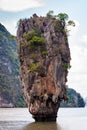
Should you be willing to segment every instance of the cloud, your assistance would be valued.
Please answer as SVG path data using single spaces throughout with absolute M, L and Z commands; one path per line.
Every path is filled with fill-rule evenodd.
M 1 22 L 11 34 L 16 35 L 17 25 L 17 21 L 11 20 L 13 21 L 7 22 L 9 21 L 1 21 Z
M 39 7 L 43 5 L 44 5 L 44 4 L 43 0 L 0 0 L 0 10 L 14 12 L 16 12 L 24 10 L 31 8 Z
M 85 42 L 87 43 L 87 35 L 83 35 L 80 40 L 80 41 Z
M 79 42 L 78 44 L 76 43 L 77 45 L 74 44 L 72 47 L 72 45 L 70 46 L 71 50 L 71 58 L 72 58 L 71 62 L 71 66 L 72 66 L 70 70 L 69 69 L 68 79 L 68 83 L 67 83 L 69 87 L 74 88 L 76 91 L 77 89 L 77 92 L 81 93 L 81 95 L 85 97 L 86 95 L 87 97 L 87 84 L 86 86 L 87 80 L 87 68 L 86 70 L 87 66 L 87 48 L 85 47 L 79 46 Z
M 87 74 L 83 74 L 85 73 L 81 74 L 77 73 L 78 74 L 69 74 L 68 79 L 69 82 L 67 83 L 69 87 L 74 89 L 78 92 L 84 97 L 86 97 L 87 95 L 87 84 L 86 86 L 87 80 Z
M 68 36 L 69 40 L 69 45 L 71 53 L 71 59 L 72 59 L 70 64 L 71 64 L 72 67 L 71 68 L 69 71 L 68 76 L 68 81 L 67 83 L 69 87 L 74 89 L 78 92 L 81 93 L 82 96 L 85 97 L 87 96 L 87 85 L 86 87 L 87 79 L 87 68 L 86 70 L 87 64 L 87 44 L 86 46 L 87 39 L 87 35 L 83 35 L 82 38 L 79 34 L 80 30 L 79 31 L 80 25 L 80 23 L 78 21 L 74 20 L 76 25 L 75 27 L 69 27 L 69 30 L 72 30 L 69 32 L 70 34 L 69 38 Z M 84 43 L 84 44 L 82 43 L 83 41 Z
M 74 43 L 77 39 L 77 36 L 79 29 L 80 24 L 79 21 L 75 20 L 73 20 L 75 23 L 75 27 L 71 26 L 68 27 L 68 30 L 70 30 L 69 33 L 69 41 L 70 43 Z

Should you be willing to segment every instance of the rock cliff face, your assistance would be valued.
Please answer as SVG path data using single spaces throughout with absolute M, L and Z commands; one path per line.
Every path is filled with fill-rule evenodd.
M 29 19 L 20 20 L 18 26 L 17 35 L 18 45 L 19 51 L 18 49 L 19 54 L 20 64 L 20 71 L 21 77 L 20 75 L 22 89 L 26 103 L 28 106 L 30 112 L 33 116 L 33 118 L 37 121 L 52 121 L 56 120 L 57 112 L 59 108 L 61 100 L 67 100 L 66 92 L 66 88 L 65 86 L 67 79 L 68 68 L 70 67 L 70 52 L 68 44 L 67 37 L 65 30 L 60 21 L 54 18 L 43 17 L 39 17 L 35 14 Z
M 4 26 L 0 23 L 0 108 L 3 107 L 22 107 L 23 105 L 22 106 L 23 99 L 20 88 L 19 73 L 19 63 L 17 51 L 17 47 L 16 40 L 12 39 L 12 36 L 11 35 Z

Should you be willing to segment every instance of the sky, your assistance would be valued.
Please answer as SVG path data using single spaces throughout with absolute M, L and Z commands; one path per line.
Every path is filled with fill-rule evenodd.
M 69 33 L 68 40 L 71 53 L 71 69 L 69 70 L 67 86 L 74 89 L 81 94 L 84 98 L 87 97 L 87 15 L 86 17 L 87 9 L 87 0 L 76 0 L 78 1 L 72 0 L 0 0 L 0 23 L 2 23 L 8 30 L 11 34 L 16 35 L 17 25 L 17 21 L 18 23 L 19 19 L 29 18 L 31 16 L 35 13 L 40 16 L 45 16 L 46 14 L 49 10 L 53 10 L 54 12 L 54 14 L 63 13 L 67 13 L 69 17 L 69 20 L 73 20 L 75 22 L 76 26 L 75 27 L 71 27 L 67 28 L 70 30 Z

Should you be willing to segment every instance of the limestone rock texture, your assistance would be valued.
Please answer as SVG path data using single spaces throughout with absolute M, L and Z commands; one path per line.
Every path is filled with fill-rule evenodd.
M 67 100 L 66 91 L 66 85 L 67 79 L 68 69 L 70 66 L 70 52 L 66 32 L 60 21 L 55 18 L 51 18 L 45 17 L 40 16 L 40 17 L 35 14 L 33 16 L 28 19 L 24 19 L 19 21 L 18 26 L 17 34 L 18 50 L 20 62 L 20 77 L 22 90 L 26 104 L 27 104 L 29 111 L 33 116 L 33 118 L 37 121 L 56 121 L 57 113 L 58 110 L 60 106 L 60 102 L 63 100 Z

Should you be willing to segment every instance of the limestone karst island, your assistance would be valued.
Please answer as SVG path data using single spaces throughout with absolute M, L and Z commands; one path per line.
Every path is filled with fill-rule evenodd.
M 26 105 L 24 101 L 22 92 L 21 91 L 20 82 L 20 78 L 19 65 L 20 67 L 18 56 L 18 51 L 17 42 L 13 35 L 11 35 L 5 27 L 5 26 L 0 23 L 0 108 L 26 107 Z M 58 52 L 60 58 L 63 54 L 63 52 L 59 52 L 57 50 L 58 47 L 54 49 L 55 45 L 56 47 L 57 45 L 61 47 L 63 43 L 60 46 L 59 43 L 63 41 L 58 42 L 58 44 L 54 41 L 59 39 L 60 35 L 64 35 L 64 30 L 63 32 L 60 32 L 58 26 L 53 26 L 56 25 L 57 25 L 57 21 L 60 21 L 58 22 L 61 26 L 63 31 L 63 27 L 65 31 L 66 32 L 67 32 L 67 26 L 65 26 L 65 21 L 64 21 L 67 15 L 63 14 L 58 16 L 62 16 L 62 21 L 60 20 L 61 21 L 57 20 L 60 18 L 56 17 L 56 19 L 48 13 L 47 16 L 47 18 L 41 18 L 43 22 L 42 24 L 45 26 L 40 25 L 40 26 L 37 24 L 39 28 L 43 27 L 45 29 L 54 31 L 51 33 L 48 30 L 49 34 L 49 35 L 47 34 L 50 38 L 51 43 L 49 43 L 51 51 L 52 50 L 54 54 L 50 54 L 50 51 L 48 56 L 48 53 L 47 48 L 43 47 L 47 43 L 43 34 L 47 33 L 40 33 L 44 31 L 40 31 L 42 30 L 35 27 L 33 27 L 33 31 L 31 28 L 32 31 L 26 31 L 30 34 L 27 35 L 29 37 L 31 36 L 30 33 L 32 34 L 32 36 L 31 40 L 37 38 L 40 40 L 42 39 L 45 42 L 41 42 L 43 46 L 42 45 L 42 48 L 40 44 L 39 48 L 45 49 L 41 51 L 41 56 L 35 55 L 38 53 L 33 54 L 33 48 L 31 52 L 32 58 L 29 58 L 30 57 L 30 53 L 28 56 L 29 60 L 30 59 L 33 60 L 34 64 L 29 65 L 32 67 L 28 67 L 28 73 L 32 72 L 33 76 L 37 70 L 39 70 L 39 75 L 46 74 L 43 76 L 41 76 L 46 78 L 48 76 L 46 76 L 48 71 L 45 70 L 45 72 L 42 71 L 43 69 L 40 70 L 39 67 L 34 68 L 36 64 L 35 60 L 41 60 L 39 59 L 42 55 L 43 60 L 40 61 L 46 61 L 46 62 L 49 66 L 50 62 L 53 62 L 52 59 L 53 55 L 52 57 L 49 56 L 55 54 L 55 55 L 56 59 L 54 57 L 54 61 L 55 60 L 57 59 Z M 68 102 L 64 101 L 63 99 L 61 103 L 60 102 L 60 107 L 84 107 L 85 105 L 84 101 L 80 94 L 73 89 L 72 89 L 68 87 L 73 87 L 75 86 L 70 86 L 65 88 L 67 97 L 68 98 Z M 59 66 L 57 62 L 56 63 L 56 67 L 57 71 L 55 70 L 56 77 L 59 79 Z M 49 29 L 48 22 L 45 22 L 49 20 L 55 23 L 52 25 L 52 29 Z M 70 65 L 68 64 L 64 64 L 62 69 L 66 68 L 70 68 Z M 28 24 L 29 28 L 32 23 L 29 22 Z M 22 27 L 26 25 L 27 24 L 23 25 L 22 20 L 21 23 Z M 35 32 L 37 32 L 35 29 L 39 30 L 39 34 Z M 41 68 L 49 68 L 44 65 L 45 66 Z M 59 84 L 59 82 L 56 78 L 56 83 L 58 82 Z M 66 23 L 68 22 L 71 23 L 71 22 L 67 20 Z M 25 42 L 21 42 L 23 43 L 24 46 L 25 44 Z M 31 19 L 37 19 L 32 17 Z M 54 40 L 51 39 L 52 36 L 54 39 Z M 28 48 L 30 52 L 29 46 L 28 44 Z M 66 41 L 67 40 L 67 36 L 64 37 L 66 37 Z M 45 97 L 46 99 L 46 95 L 44 93 Z M 30 80 L 31 80 L 31 78 L 27 79 Z M 53 98 L 52 100 L 54 100 L 54 95 Z M 67 35 L 67 33 L 65 33 L 65 35 Z M 21 28 L 23 32 L 23 30 L 21 27 L 20 30 Z M 60 49 L 59 49 L 60 51 L 62 50 Z M 33 84 L 32 81 L 31 84 Z M 54 37 L 59 37 L 57 38 Z M 21 47 L 23 48 L 22 45 Z M 36 51 L 37 47 L 35 50 Z M 23 61 L 23 56 L 22 59 Z M 51 58 L 47 58 L 48 57 L 49 57 Z M 30 86 L 30 81 L 29 84 Z M 59 95 L 58 98 L 60 97 Z M 25 34 L 27 34 L 26 32 Z M 36 39 L 35 41 L 37 41 Z M 36 47 L 35 45 L 34 47 Z M 35 58 L 36 56 L 37 58 Z M 65 61 L 64 63 L 66 63 Z M 39 16 L 38 18 L 39 19 Z M 19 22 L 20 24 L 20 21 Z M 53 29 L 54 27 L 54 30 Z M 61 40 L 62 38 L 60 39 Z M 52 43 L 53 42 L 53 45 Z M 55 43 L 57 44 L 54 44 Z M 33 73 L 34 71 L 34 74 Z M 41 73 L 43 74 L 40 74 Z M 32 80 L 33 82 L 33 79 Z M 27 89 L 26 90 L 27 92 Z M 61 55 L 60 54 L 61 53 Z
M 38 16 L 35 14 L 31 17 L 29 19 L 19 20 L 17 33 L 18 49 L 19 56 L 20 62 L 20 76 L 22 89 L 25 101 L 28 107 L 29 111 L 33 116 L 33 118 L 37 121 L 56 121 L 57 113 L 58 110 L 60 106 L 60 102 L 63 100 L 67 100 L 66 91 L 66 86 L 67 78 L 68 68 L 70 68 L 70 52 L 67 37 L 65 26 L 65 19 L 61 17 L 63 15 L 68 16 L 65 14 L 60 14 L 60 19 L 53 17 L 49 12 L 46 17 Z

